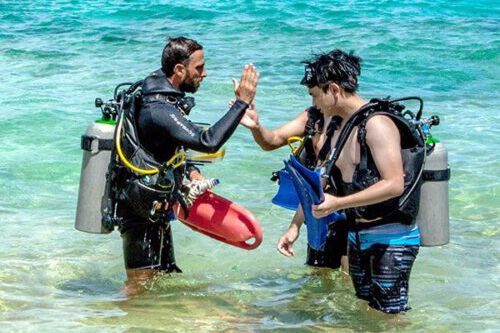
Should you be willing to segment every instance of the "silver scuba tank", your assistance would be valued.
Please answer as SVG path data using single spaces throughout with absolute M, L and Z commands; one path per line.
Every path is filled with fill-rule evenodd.
M 416 218 L 416 222 L 420 230 L 421 242 L 421 246 L 436 246 L 448 244 L 450 238 L 449 229 L 449 214 L 448 187 L 450 176 L 450 169 L 448 163 L 448 154 L 444 145 L 434 138 L 429 138 L 433 143 L 433 148 L 428 150 L 423 175 L 423 183 L 421 188 L 419 212 Z
M 115 129 L 115 120 L 97 120 L 88 127 L 86 133 L 82 137 L 82 145 L 83 155 L 75 227 L 78 231 L 101 234 L 106 234 L 111 232 L 114 228 L 105 226 L 102 221 L 103 215 L 106 211 L 108 207 L 107 203 L 109 196 L 106 176 L 111 158 L 111 154 L 113 147 L 113 137 Z

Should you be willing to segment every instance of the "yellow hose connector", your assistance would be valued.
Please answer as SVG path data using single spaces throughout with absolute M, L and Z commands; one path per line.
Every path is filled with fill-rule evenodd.
M 133 171 L 139 174 L 144 175 L 151 175 L 155 174 L 159 172 L 159 168 L 146 169 L 142 169 L 133 165 L 133 164 L 128 161 L 123 152 L 121 146 L 121 135 L 123 124 L 123 120 L 124 114 L 122 111 L 120 118 L 118 122 L 115 136 L 115 140 L 116 150 L 121 162 L 127 167 Z M 171 166 L 175 169 L 181 165 L 185 162 L 186 157 L 184 152 L 177 153 L 165 163 L 165 167 Z
M 304 137 L 295 136 L 293 136 L 287 139 L 289 147 L 290 146 L 293 155 L 294 154 L 295 154 L 298 149 L 300 149 L 303 144 L 304 139 L 302 138 Z

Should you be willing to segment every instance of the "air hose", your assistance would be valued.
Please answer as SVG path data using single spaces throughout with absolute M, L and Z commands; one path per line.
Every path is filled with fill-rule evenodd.
M 121 134 L 123 125 L 124 113 L 122 112 L 120 116 L 115 134 L 115 140 L 116 150 L 121 162 L 127 167 L 133 171 L 139 174 L 144 175 L 152 175 L 158 173 L 160 170 L 157 168 L 147 169 L 143 169 L 133 165 L 130 161 L 128 161 L 123 152 L 121 146 Z M 175 154 L 172 158 L 167 161 L 164 165 L 166 167 L 172 166 L 174 169 L 178 167 L 184 163 L 186 157 L 184 152 L 180 152 Z

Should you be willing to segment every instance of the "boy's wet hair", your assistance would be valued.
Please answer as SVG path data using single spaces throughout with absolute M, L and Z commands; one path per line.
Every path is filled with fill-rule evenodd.
M 336 49 L 328 53 L 324 53 L 316 55 L 311 59 L 303 61 L 305 65 L 305 73 L 300 83 L 310 88 L 317 86 L 321 88 L 326 92 L 329 83 L 334 82 L 340 86 L 346 91 L 350 93 L 356 92 L 358 88 L 358 77 L 361 73 L 361 69 L 360 65 L 363 60 L 359 57 L 354 55 L 353 52 L 347 53 L 339 49 Z
M 184 37 L 178 37 L 174 38 L 169 38 L 167 43 L 162 53 L 162 60 L 161 58 L 162 70 L 168 78 L 173 74 L 173 70 L 176 64 L 183 63 L 181 64 L 186 64 L 186 62 L 194 52 L 198 50 L 202 50 L 203 48 L 197 41 Z

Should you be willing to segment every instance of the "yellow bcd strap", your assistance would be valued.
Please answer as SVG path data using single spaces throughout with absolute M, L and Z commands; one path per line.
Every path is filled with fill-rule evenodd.
M 189 160 L 196 161 L 206 161 L 218 159 L 220 158 L 221 160 L 225 155 L 225 148 L 214 153 L 199 154 L 190 156 L 187 156 L 188 161 Z

